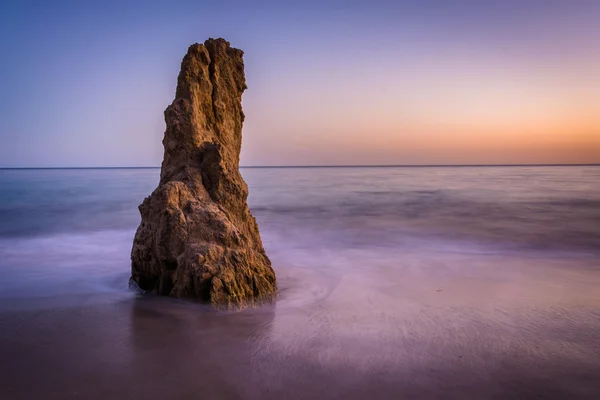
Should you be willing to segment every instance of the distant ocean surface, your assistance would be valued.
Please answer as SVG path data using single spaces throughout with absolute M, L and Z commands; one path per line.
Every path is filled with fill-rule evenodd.
M 523 398 L 545 392 L 549 397 L 600 398 L 600 166 L 503 167 L 242 168 L 242 173 L 250 188 L 249 204 L 278 277 L 280 294 L 275 306 L 233 314 L 214 314 L 195 304 L 140 296 L 128 288 L 132 239 L 140 219 L 137 207 L 158 183 L 160 169 L 46 169 L 0 170 L 0 350 L 23 362 L 0 368 L 10 398 L 35 398 L 55 389 L 59 379 L 63 391 L 57 397 L 105 398 L 158 392 L 178 399 L 199 391 L 221 398 L 394 398 L 398 395 L 434 397 L 443 394 L 458 398 Z M 27 385 L 28 376 L 36 376 L 39 386 Z M 200 378 L 206 368 L 206 383 L 188 370 L 195 369 Z M 144 386 L 137 393 L 129 382 Z M 109 345 L 109 353 L 96 353 Z

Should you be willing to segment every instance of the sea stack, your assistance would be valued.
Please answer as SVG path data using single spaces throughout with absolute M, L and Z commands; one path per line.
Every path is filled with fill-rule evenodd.
M 241 104 L 242 94 L 246 87 L 242 51 L 233 47 L 223 39 L 210 39 L 201 44 L 193 44 L 183 59 L 174 101 L 165 111 L 166 129 L 163 140 L 164 152 L 159 185 L 140 205 L 141 221 L 134 238 L 132 253 L 132 278 L 143 291 L 181 298 L 189 298 L 207 302 L 217 308 L 236 309 L 259 304 L 272 298 L 276 291 L 276 277 L 262 244 L 257 224 L 247 205 L 248 188 L 239 171 L 239 161 L 244 117 Z

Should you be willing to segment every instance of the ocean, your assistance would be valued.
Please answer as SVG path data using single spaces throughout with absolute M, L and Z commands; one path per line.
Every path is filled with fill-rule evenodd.
M 132 239 L 140 219 L 137 207 L 157 185 L 160 169 L 0 169 L 0 354 L 0 386 L 5 399 L 57 398 L 326 399 L 469 398 L 600 398 L 600 166 L 468 166 L 462 167 L 364 167 L 242 168 L 250 190 L 249 203 L 278 279 L 279 294 L 275 304 L 234 313 L 215 312 L 201 304 L 144 295 L 128 286 Z

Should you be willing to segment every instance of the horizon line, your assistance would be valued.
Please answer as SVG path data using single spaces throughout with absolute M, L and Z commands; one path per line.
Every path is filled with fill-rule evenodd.
M 575 163 L 571 164 L 565 163 L 550 164 L 552 163 L 542 164 L 524 164 L 519 164 L 388 164 L 378 165 L 374 164 L 364 165 L 276 165 L 254 166 L 241 166 L 238 168 L 250 169 L 289 168 L 287 169 L 316 168 L 416 168 L 457 167 L 569 167 L 600 166 L 600 163 Z M 0 167 L 0 170 L 68 170 L 91 169 L 160 169 L 160 166 L 124 166 L 86 167 Z

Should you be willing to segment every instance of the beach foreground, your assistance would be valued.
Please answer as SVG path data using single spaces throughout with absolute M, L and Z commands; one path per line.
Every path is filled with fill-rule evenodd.
M 392 280 L 377 284 L 352 273 L 330 287 L 315 286 L 311 304 L 293 304 L 308 293 L 282 293 L 281 305 L 235 313 L 216 313 L 198 305 L 142 296 L 115 298 L 79 298 L 81 306 L 60 305 L 38 310 L 1 312 L 0 349 L 5 360 L 0 368 L 3 396 L 12 399 L 192 398 L 231 399 L 332 398 L 347 399 L 415 397 L 421 398 L 597 398 L 600 393 L 598 361 L 600 357 L 600 296 L 592 292 L 599 279 L 579 284 L 577 294 L 566 296 L 559 290 L 544 294 L 551 284 L 529 276 L 526 283 L 470 281 L 470 289 L 448 277 L 414 288 L 415 279 L 399 284 Z M 363 294 L 376 286 L 380 294 Z M 509 285 L 511 294 L 501 294 Z

